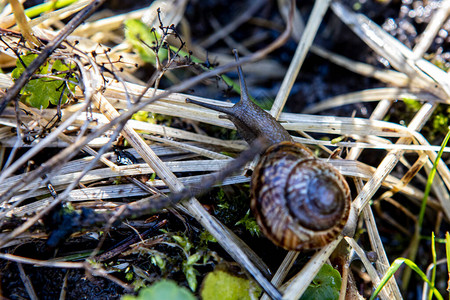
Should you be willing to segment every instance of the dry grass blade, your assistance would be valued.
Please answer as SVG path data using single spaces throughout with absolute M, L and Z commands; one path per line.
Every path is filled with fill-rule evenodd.
M 324 58 L 328 59 L 332 62 L 349 70 L 358 74 L 368 77 L 372 77 L 376 79 L 386 83 L 394 86 L 403 87 L 408 86 L 410 80 L 406 74 L 392 70 L 388 70 L 377 68 L 368 64 L 359 62 L 331 52 L 316 45 L 312 45 L 310 51 Z
M 436 12 L 425 30 L 421 35 L 419 42 L 414 48 L 413 51 L 415 55 L 415 58 L 422 58 L 427 50 L 428 50 L 431 44 L 434 37 L 435 37 L 445 21 L 446 21 L 450 13 L 450 1 L 446 0 L 442 1 L 440 9 Z
M 84 267 L 83 263 L 66 262 L 48 261 L 39 260 L 22 257 L 16 256 L 14 255 L 1 253 L 0 258 L 20 263 L 30 264 L 38 266 L 54 267 L 59 268 L 84 268 Z
M 354 239 L 348 237 L 344 237 L 345 240 L 352 248 L 357 254 L 366 268 L 367 272 L 371 278 L 372 282 L 376 285 L 378 285 L 380 281 L 380 279 L 377 273 L 377 271 L 367 257 L 363 249 L 358 245 Z M 388 296 L 384 290 L 380 295 L 383 299 L 393 299 L 394 295 L 393 294 L 389 295 Z
M 44 22 L 48 22 L 48 19 L 52 21 L 49 23 L 53 23 L 58 20 L 61 20 L 77 12 L 82 9 L 90 3 L 92 1 L 86 0 L 82 0 L 74 3 L 68 6 L 54 11 L 48 12 L 39 17 L 34 19 L 30 22 L 30 26 L 34 27 Z
M 389 261 L 383 244 L 380 237 L 374 218 L 371 208 L 367 206 L 363 209 L 364 219 L 369 233 L 371 245 L 374 250 L 379 258 L 376 263 L 376 268 L 380 274 L 384 274 L 387 272 L 389 265 Z M 402 299 L 397 283 L 394 278 L 391 278 L 386 286 L 386 291 L 387 289 L 389 295 L 393 295 L 395 299 Z
M 29 278 L 26 274 L 22 264 L 20 263 L 17 264 L 20 274 L 20 276 L 24 284 L 29 296 L 31 300 L 36 300 L 39 298 L 37 297 L 32 284 Z
M 445 72 L 424 59 L 419 59 L 415 58 L 413 52 L 404 45 L 383 30 L 377 25 L 365 16 L 351 12 L 341 4 L 333 3 L 332 7 L 334 12 L 341 18 L 341 20 L 350 26 L 354 32 L 376 52 L 384 57 L 398 70 L 408 75 L 412 85 L 415 85 L 433 93 L 442 98 L 446 98 L 445 95 L 450 95 L 449 83 L 446 80 Z M 434 80 L 440 84 L 438 86 L 434 85 Z
M 392 61 L 394 66 L 406 73 L 410 75 L 411 79 L 420 78 L 425 81 L 429 80 L 428 75 L 440 85 L 433 85 L 433 83 L 426 84 L 428 89 L 432 88 L 434 93 L 441 94 L 433 87 L 440 88 L 448 94 L 449 89 L 447 77 L 445 73 L 433 65 L 429 62 L 422 59 L 414 59 L 415 65 L 411 65 L 411 59 L 415 58 L 413 52 L 405 47 L 363 16 L 349 13 L 347 10 L 346 16 L 348 17 L 346 20 L 354 25 L 352 28 L 376 51 L 385 56 L 388 60 Z M 442 162 L 439 162 L 439 173 L 444 179 L 449 177 L 449 171 Z M 375 40 L 371 40 L 371 33 L 377 34 L 384 42 L 380 47 Z M 342 13 L 345 11 L 342 6 L 336 5 L 334 7 L 336 12 Z M 448 199 L 446 196 L 445 198 L 441 198 L 444 207 L 447 207 Z M 430 159 L 433 160 L 436 158 L 436 153 L 429 152 Z M 370 24 L 370 29 L 368 30 L 364 31 L 365 26 L 362 24 Z M 421 72 L 425 69 L 427 69 L 426 76 Z M 389 47 L 396 48 L 388 51 L 384 48 L 390 49 Z M 405 66 L 411 67 L 412 69 L 408 71 Z M 413 74 L 408 73 L 412 70 L 415 70 Z M 445 192 L 441 193 L 441 195 L 448 194 Z M 415 67 L 420 65 L 419 70 Z M 392 43 L 388 45 L 387 40 Z M 420 122 L 426 121 L 428 117 Z M 440 14 L 435 17 L 440 18 Z M 424 108 L 425 113 L 428 108 Z M 447 181 L 447 187 L 450 186 Z M 424 125 L 420 125 L 419 129 Z M 403 58 L 404 63 L 401 62 Z
M 224 27 L 217 31 L 212 35 L 211 35 L 205 40 L 199 43 L 199 47 L 207 48 L 218 41 L 237 29 L 241 24 L 246 22 L 249 18 L 265 4 L 266 0 L 257 0 L 252 3 L 251 6 L 244 10 L 243 13 L 232 22 L 231 22 Z
M 212 151 L 207 150 L 202 148 L 186 144 L 173 141 L 166 139 L 160 138 L 153 136 L 147 136 L 148 139 L 163 143 L 169 145 L 195 153 L 213 159 L 221 159 L 226 160 L 231 159 L 231 157 Z
M 274 286 L 279 287 L 285 279 L 288 273 L 292 266 L 295 262 L 299 254 L 299 252 L 291 251 L 290 250 L 280 265 L 277 271 L 273 276 L 271 281 Z M 261 300 L 268 300 L 269 298 L 267 294 L 264 294 L 261 298 Z
M 325 100 L 318 104 L 307 108 L 302 112 L 307 113 L 315 113 L 340 106 L 357 103 L 364 102 L 386 100 L 394 100 L 407 98 L 407 99 L 419 101 L 442 102 L 446 103 L 446 100 L 437 97 L 431 94 L 412 90 L 413 89 L 391 88 L 376 88 L 378 89 L 366 90 L 338 96 Z
M 325 0 L 315 1 L 314 7 L 302 36 L 288 70 L 287 71 L 279 91 L 270 111 L 271 115 L 278 119 L 284 107 L 293 85 L 296 79 L 307 53 L 317 33 L 317 31 L 322 21 L 324 15 L 328 9 L 331 1 Z
M 37 47 L 40 43 L 38 39 L 34 36 L 30 25 L 24 12 L 24 9 L 22 5 L 19 1 L 15 0 L 11 0 L 9 1 L 12 7 L 14 12 L 14 16 L 16 20 L 23 35 L 28 42 Z

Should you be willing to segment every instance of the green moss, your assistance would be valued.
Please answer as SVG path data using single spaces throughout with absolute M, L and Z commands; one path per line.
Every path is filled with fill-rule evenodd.
M 139 111 L 134 114 L 133 114 L 131 119 L 144 122 L 155 124 L 155 119 L 153 115 L 149 112 L 145 111 Z
M 247 231 L 249 231 L 252 236 L 258 236 L 258 238 L 261 234 L 261 231 L 256 221 L 256 220 L 250 212 L 250 210 L 248 210 L 245 216 L 235 224 L 238 225 L 243 225 Z
M 418 101 L 412 99 L 406 98 L 404 98 L 403 101 L 405 104 L 407 108 L 408 112 L 415 112 L 419 110 L 421 108 L 422 104 Z
M 447 132 L 449 125 L 448 115 L 450 114 L 450 107 L 443 105 L 439 105 L 435 110 L 429 120 L 420 132 L 432 143 L 439 143 Z M 405 123 L 405 121 L 411 119 L 414 114 L 422 107 L 422 103 L 418 101 L 404 97 L 403 101 L 405 105 L 405 108 L 396 109 L 392 111 L 390 115 L 386 116 L 384 119 L 386 122 L 393 118 L 393 122 L 401 122 Z
M 245 300 L 256 299 L 260 295 L 261 291 L 259 287 L 251 281 L 245 278 L 235 276 L 225 271 L 219 270 L 215 270 L 215 271 L 208 273 L 203 282 L 201 293 L 201 299 L 206 300 L 214 299 L 219 300 Z
M 245 215 L 249 208 L 249 201 L 248 196 L 249 194 L 248 185 L 244 185 L 245 188 L 241 189 L 238 187 L 235 188 L 227 187 L 227 192 L 222 188 L 216 191 L 217 190 L 212 191 L 210 196 L 216 204 L 214 212 L 215 216 L 227 226 L 234 226 L 243 218 L 245 218 Z

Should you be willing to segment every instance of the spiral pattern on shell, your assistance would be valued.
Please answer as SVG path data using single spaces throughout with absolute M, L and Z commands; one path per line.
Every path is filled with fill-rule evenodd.
M 315 158 L 310 150 L 300 144 L 291 142 L 283 142 L 274 145 L 267 149 L 254 171 L 252 178 L 252 185 L 251 208 L 261 229 L 265 235 L 277 245 L 289 250 L 313 249 L 322 247 L 329 243 L 341 232 L 347 221 L 351 205 L 350 190 L 343 176 L 331 165 Z

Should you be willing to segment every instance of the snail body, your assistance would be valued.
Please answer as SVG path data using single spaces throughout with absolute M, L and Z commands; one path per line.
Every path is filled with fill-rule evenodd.
M 237 66 L 241 89 L 241 100 L 232 107 L 223 107 L 188 99 L 187 102 L 194 103 L 226 114 L 218 117 L 230 119 L 235 125 L 241 136 L 251 145 L 254 140 L 261 137 L 268 141 L 268 148 L 264 150 L 258 163 L 252 175 L 251 186 L 251 209 L 263 233 L 275 244 L 289 250 L 296 250 L 320 248 L 331 242 L 343 229 L 348 219 L 351 201 L 350 196 L 350 190 L 343 176 L 333 167 L 328 163 L 316 159 L 311 151 L 299 143 L 295 143 L 290 135 L 273 117 L 251 101 L 248 95 L 246 86 L 241 67 Z M 237 62 L 239 57 L 234 50 Z

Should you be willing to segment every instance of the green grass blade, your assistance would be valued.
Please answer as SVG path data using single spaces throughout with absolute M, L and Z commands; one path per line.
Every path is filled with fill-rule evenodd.
M 437 166 L 443 153 L 443 151 L 448 142 L 450 138 L 450 131 L 448 131 L 442 143 L 436 159 L 430 172 L 427 182 L 421 207 L 421 209 L 419 215 L 418 223 L 419 233 L 422 226 L 423 221 L 424 217 L 428 198 L 431 188 L 432 183 L 434 179 L 435 173 L 436 175 Z
M 446 237 L 445 235 L 446 243 L 446 247 L 447 265 L 448 274 L 449 278 L 448 281 L 447 290 L 450 290 L 450 236 L 449 232 L 446 232 Z
M 409 253 L 408 257 L 411 261 L 415 261 L 419 245 L 420 239 L 420 235 L 426 210 L 427 202 L 429 194 L 431 190 L 431 186 L 433 182 L 437 169 L 438 164 L 442 155 L 444 149 L 448 142 L 450 138 L 450 131 L 448 131 L 442 143 L 436 159 L 433 164 L 433 166 L 428 177 L 426 186 L 419 214 L 418 220 L 415 226 L 415 231 L 409 247 Z M 411 272 L 408 268 L 403 275 L 403 283 L 402 285 L 403 289 L 406 289 L 409 282 Z
M 432 270 L 431 279 L 430 281 L 433 286 L 435 285 L 436 269 L 436 255 L 435 240 L 435 236 L 434 232 L 432 232 L 431 237 L 432 241 L 431 242 L 433 266 L 434 266 Z M 431 300 L 432 298 L 432 293 L 430 289 L 428 296 L 428 299 Z
M 443 297 L 430 281 L 419 267 L 412 261 L 408 259 L 404 258 L 397 258 L 391 265 L 388 269 L 386 273 L 381 280 L 380 283 L 372 295 L 371 294 L 370 300 L 375 299 L 381 290 L 385 285 L 389 279 L 390 279 L 403 263 L 404 263 L 419 275 L 423 280 L 429 284 L 430 288 L 434 295 L 438 300 L 443 300 Z
M 29 8 L 25 10 L 25 14 L 30 18 L 33 18 L 40 15 L 41 14 L 54 9 L 58 9 L 69 5 L 77 1 L 78 0 L 59 0 L 57 1 L 51 1 L 40 4 Z

